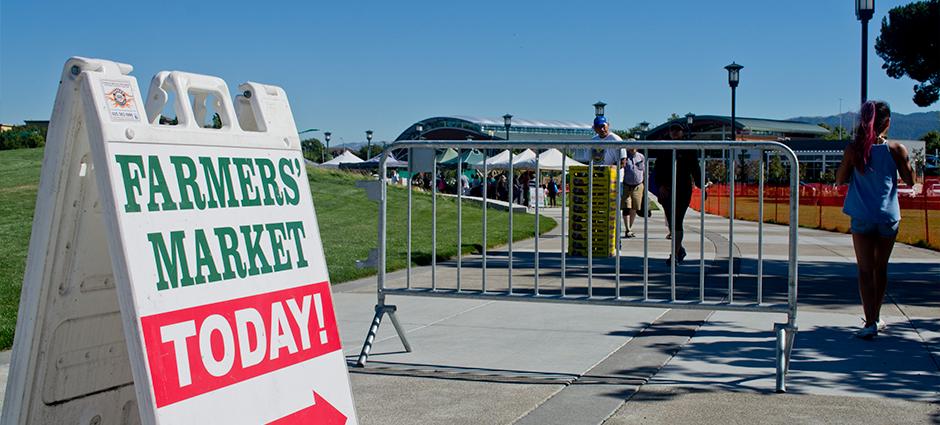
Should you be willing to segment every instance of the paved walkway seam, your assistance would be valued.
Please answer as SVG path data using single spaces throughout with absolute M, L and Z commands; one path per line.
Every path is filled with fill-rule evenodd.
M 570 383 L 515 421 L 516 425 L 555 423 L 602 423 L 617 412 L 623 404 L 680 351 L 712 313 L 708 311 L 688 310 L 669 310 L 641 330 L 620 347 Z

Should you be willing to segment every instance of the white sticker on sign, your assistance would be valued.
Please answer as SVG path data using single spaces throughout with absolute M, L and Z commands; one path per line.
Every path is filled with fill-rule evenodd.
M 106 103 L 108 106 L 110 116 L 113 121 L 139 121 L 140 117 L 137 106 L 137 98 L 130 81 L 103 80 L 101 82 Z

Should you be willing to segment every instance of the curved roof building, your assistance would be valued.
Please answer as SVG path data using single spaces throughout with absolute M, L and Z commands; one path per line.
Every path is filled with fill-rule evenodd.
M 795 121 L 736 117 L 734 126 L 738 140 L 816 139 L 821 138 L 831 132 L 818 125 Z M 706 140 L 731 140 L 731 118 L 727 116 L 707 115 L 695 115 L 691 128 L 691 138 Z M 668 137 L 668 129 L 674 122 L 688 128 L 686 117 L 668 121 L 650 130 L 645 137 L 649 140 L 660 140 Z
M 506 131 L 502 117 L 495 118 L 456 115 L 454 116 L 441 116 L 424 119 L 411 125 L 398 136 L 395 140 L 416 140 L 420 138 L 431 140 L 465 140 L 468 136 L 476 140 L 506 140 Z M 509 139 L 544 140 L 557 140 L 588 139 L 594 136 L 591 122 L 583 122 L 548 120 L 531 120 L 513 117 L 509 131 Z M 423 128 L 422 132 L 418 134 L 417 127 L 419 123 Z

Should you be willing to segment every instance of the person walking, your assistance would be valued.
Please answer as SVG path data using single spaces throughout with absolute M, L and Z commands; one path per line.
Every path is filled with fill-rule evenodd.
M 837 172 L 836 185 L 849 184 L 842 212 L 852 217 L 850 226 L 857 262 L 859 291 L 864 313 L 864 326 L 854 334 L 860 338 L 868 340 L 873 338 L 887 326 L 879 317 L 887 287 L 887 267 L 899 228 L 900 214 L 897 185 L 898 173 L 907 185 L 913 186 L 913 172 L 907 148 L 903 145 L 886 139 L 890 123 L 890 109 L 887 103 L 880 101 L 867 101 L 861 107 L 855 139 L 845 148 L 843 158 Z
M 686 251 L 682 245 L 684 233 L 683 224 L 685 215 L 690 204 L 693 184 L 701 189 L 701 167 L 694 151 L 686 150 L 676 150 L 675 158 L 673 158 L 673 150 L 654 150 L 655 165 L 654 170 L 658 187 L 658 199 L 664 210 L 667 226 L 671 231 L 671 236 L 675 241 L 675 250 L 666 261 L 668 266 L 675 259 L 677 263 L 682 261 L 686 256 Z M 669 136 L 671 140 L 684 140 L 684 130 L 680 124 L 673 124 L 669 129 Z M 673 185 L 672 176 L 673 160 L 676 164 L 675 201 L 675 223 L 672 222 L 673 209 L 671 192 Z
M 609 148 L 603 149 L 580 149 L 576 150 L 575 155 L 576 160 L 585 164 L 589 163 L 593 156 L 594 165 L 615 165 L 619 164 L 621 158 L 623 157 L 621 149 Z M 596 116 L 593 122 L 593 128 L 595 135 L 591 140 L 622 141 L 621 137 L 610 131 L 609 122 L 605 116 Z
M 630 238 L 636 237 L 632 230 L 638 211 L 640 211 L 643 200 L 645 189 L 643 182 L 646 169 L 646 158 L 634 148 L 628 148 L 626 152 L 626 156 L 622 161 L 622 188 L 621 207 L 626 230 L 625 237 Z
M 551 177 L 548 182 L 547 187 L 548 185 L 548 192 L 549 204 L 552 208 L 557 206 L 556 202 L 556 198 L 558 193 L 558 189 L 559 189 L 554 177 Z
M 469 194 L 470 188 L 470 181 L 468 177 L 467 177 L 465 173 L 460 173 L 459 178 L 459 189 L 461 194 L 465 196 Z

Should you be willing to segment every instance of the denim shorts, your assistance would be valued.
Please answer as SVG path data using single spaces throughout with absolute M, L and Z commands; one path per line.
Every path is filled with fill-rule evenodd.
M 899 227 L 899 221 L 884 223 L 878 223 L 852 217 L 850 228 L 852 234 L 869 235 L 875 234 L 881 237 L 889 238 L 897 235 Z

